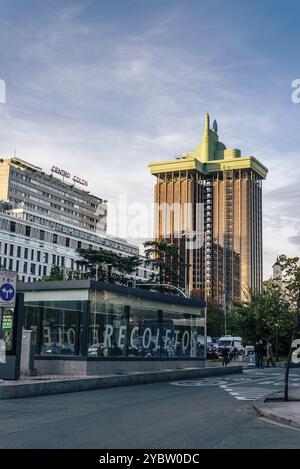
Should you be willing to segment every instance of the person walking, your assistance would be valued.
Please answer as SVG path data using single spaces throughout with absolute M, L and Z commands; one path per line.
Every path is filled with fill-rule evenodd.
M 273 344 L 269 343 L 267 345 L 267 367 L 269 367 L 269 363 L 271 363 L 273 367 L 276 367 L 276 363 L 274 362 L 273 355 L 273 350 L 272 345 Z
M 257 367 L 260 368 L 264 368 L 263 358 L 264 354 L 264 349 L 263 342 L 264 341 L 260 340 L 257 346 Z
M 258 367 L 258 348 L 259 344 L 258 340 L 255 344 L 254 348 L 255 358 L 255 366 Z
M 222 354 L 222 366 L 227 366 L 229 361 L 229 351 L 226 345 L 223 347 Z

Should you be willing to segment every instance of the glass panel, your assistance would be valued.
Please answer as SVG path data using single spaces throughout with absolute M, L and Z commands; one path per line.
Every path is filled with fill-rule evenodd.
M 96 303 L 94 306 L 94 310 L 90 315 L 89 331 L 88 352 L 88 356 L 100 356 L 104 357 L 115 356 L 127 356 L 127 333 L 128 315 L 126 307 L 118 304 Z
M 203 320 L 197 316 L 196 316 L 169 311 L 167 312 L 163 311 L 163 352 L 165 356 L 180 358 L 204 358 L 204 332 Z
M 90 313 L 88 356 L 94 356 L 109 357 L 114 356 L 118 357 L 167 358 L 204 358 L 204 333 L 203 318 L 176 311 L 162 311 L 143 307 L 139 308 L 104 302 L 95 302 L 92 307 L 94 311 Z
M 36 331 L 36 337 L 37 353 L 44 355 L 79 355 L 80 338 L 82 331 L 82 326 L 80 322 L 83 306 L 83 302 L 67 301 L 52 301 L 50 302 L 38 302 L 35 304 L 26 304 L 25 309 L 24 328 Z

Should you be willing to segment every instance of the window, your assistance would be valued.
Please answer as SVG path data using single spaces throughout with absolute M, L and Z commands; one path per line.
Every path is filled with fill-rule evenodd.
M 21 257 L 21 246 L 17 246 L 17 257 Z
M 16 230 L 16 223 L 13 221 L 11 221 L 10 224 L 10 230 L 11 232 L 15 232 Z
M 79 250 L 82 246 L 82 243 L 83 242 L 79 241 L 77 243 L 77 247 Z
M 56 255 L 52 255 L 52 264 L 55 265 L 56 263 Z
M 57 244 L 58 239 L 58 235 L 57 234 L 53 234 L 53 243 L 56 244 Z
M 11 244 L 10 246 L 10 250 L 9 255 L 12 256 L 14 255 L 14 245 Z
M 16 263 L 16 272 L 20 271 L 19 270 L 19 260 L 17 260 Z
M 41 252 L 39 251 L 37 251 L 37 261 L 40 262 L 41 258 Z
M 25 235 L 29 237 L 31 236 L 31 227 L 30 226 L 26 226 L 25 229 Z
M 69 247 L 70 245 L 70 238 L 66 237 L 66 247 Z
M 38 270 L 38 275 L 41 276 L 42 274 L 42 267 L 43 266 L 39 265 Z
M 34 251 L 32 248 L 31 253 L 31 260 L 34 260 Z
M 30 273 L 34 275 L 35 275 L 36 269 L 36 264 L 32 263 L 31 263 L 30 269 Z
M 9 270 L 12 271 L 13 269 L 13 259 L 10 259 L 9 262 Z
M 65 262 L 65 259 L 62 255 L 61 257 L 61 266 L 64 266 Z
M 28 248 L 24 248 L 24 258 L 27 259 L 28 259 Z
M 47 267 L 45 266 L 43 266 L 43 276 L 46 276 L 47 274 Z
M 4 254 L 7 255 L 7 247 L 8 247 L 7 243 L 5 243 L 4 248 Z
M 27 273 L 27 269 L 28 263 L 26 262 L 24 262 L 23 268 L 23 272 L 26 273 Z
M 45 231 L 44 230 L 40 230 L 40 240 L 45 240 Z
M 4 269 L 6 269 L 7 265 L 7 260 L 8 259 L 4 258 L 3 265 Z
M 46 252 L 44 252 L 44 262 L 47 263 L 48 263 L 49 259 L 49 254 Z

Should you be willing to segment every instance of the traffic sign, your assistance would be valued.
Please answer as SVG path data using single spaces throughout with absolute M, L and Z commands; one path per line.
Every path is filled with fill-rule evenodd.
M 16 288 L 17 274 L 14 272 L 4 271 L 0 271 L 0 307 L 14 307 L 16 298 Z

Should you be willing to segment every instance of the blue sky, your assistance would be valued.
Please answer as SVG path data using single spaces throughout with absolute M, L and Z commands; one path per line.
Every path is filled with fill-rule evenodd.
M 230 147 L 240 148 L 243 154 L 257 156 L 270 170 L 264 186 L 264 270 L 267 277 L 277 252 L 298 255 L 300 243 L 299 176 L 300 120 L 300 105 L 291 102 L 291 82 L 300 76 L 299 46 L 300 34 L 299 30 L 300 4 L 297 0 L 179 0 L 60 0 L 36 1 L 0 0 L 0 78 L 5 80 L 7 88 L 7 104 L 0 104 L 0 155 L 11 156 L 16 148 L 18 157 L 34 162 L 48 170 L 53 163 L 89 179 L 89 189 L 99 195 L 114 202 L 119 192 L 127 195 L 129 201 L 152 202 L 153 179 L 147 172 L 147 162 L 172 158 L 184 151 L 193 150 L 201 137 L 205 111 L 218 120 L 220 140 Z

